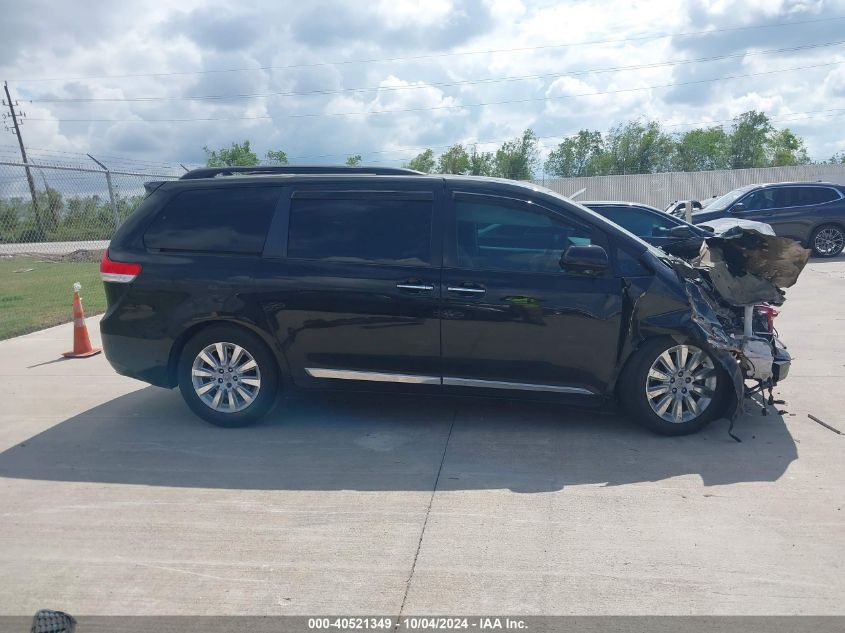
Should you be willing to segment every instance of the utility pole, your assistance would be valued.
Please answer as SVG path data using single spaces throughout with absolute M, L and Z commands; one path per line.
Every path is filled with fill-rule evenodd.
M 27 158 L 24 143 L 22 139 L 18 117 L 24 118 L 26 114 L 14 109 L 19 106 L 18 102 L 12 100 L 8 87 L 8 83 L 4 80 L 4 87 L 6 98 L 2 103 L 9 107 L 10 115 L 3 114 L 3 118 L 11 117 L 13 126 L 11 130 L 17 137 L 22 158 L 31 195 L 33 208 L 39 233 L 42 239 L 46 238 L 37 203 L 37 197 L 35 185 Z M 5 129 L 10 130 L 7 124 Z

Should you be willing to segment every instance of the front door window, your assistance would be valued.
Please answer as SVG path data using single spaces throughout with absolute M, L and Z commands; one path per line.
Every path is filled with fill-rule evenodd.
M 561 272 L 559 262 L 564 251 L 571 245 L 588 245 L 592 243 L 591 230 L 583 226 L 539 212 L 530 211 L 496 203 L 458 200 L 456 204 L 456 235 L 458 262 L 460 268 L 471 270 L 496 270 L 516 272 Z

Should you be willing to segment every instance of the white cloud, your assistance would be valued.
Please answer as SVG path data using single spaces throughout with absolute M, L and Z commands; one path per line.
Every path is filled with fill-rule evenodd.
M 787 67 L 845 61 L 845 47 L 838 46 L 683 65 L 652 65 L 661 62 L 831 42 L 841 39 L 845 0 L 694 0 L 684 3 L 633 3 L 624 0 L 557 2 L 518 0 L 379 0 L 370 3 L 314 2 L 296 4 L 253 1 L 236 5 L 219 0 L 172 3 L 130 0 L 120 3 L 91 3 L 84 12 L 50 2 L 30 2 L 6 13 L 0 28 L 0 76 L 8 77 L 18 98 L 156 98 L 160 101 L 35 103 L 25 105 L 30 119 L 23 134 L 30 145 L 61 150 L 124 155 L 142 160 L 201 161 L 203 145 L 219 146 L 249 138 L 260 153 L 279 148 L 313 162 L 337 162 L 354 152 L 372 161 L 408 160 L 406 147 L 445 146 L 454 142 L 495 141 L 514 137 L 530 125 L 539 136 L 563 136 L 584 128 L 603 130 L 632 118 L 655 118 L 668 125 L 729 118 L 748 109 L 764 110 L 775 118 L 845 106 L 845 65 L 782 73 Z M 824 157 L 839 135 L 840 119 L 815 117 L 787 123 L 806 138 L 811 155 Z M 192 101 L 179 96 L 284 93 L 272 97 Z M 89 75 L 145 75 L 41 82 L 26 79 Z M 713 82 L 704 79 L 772 71 L 777 73 Z M 541 74 L 531 79 L 491 82 L 478 80 Z M 781 21 L 825 20 L 782 28 Z M 155 119 L 223 119 L 210 121 L 159 122 Z M 632 66 L 643 68 L 606 72 L 582 72 Z M 450 55 L 495 49 L 509 49 L 494 53 Z M 105 122 L 72 122 L 68 119 L 109 119 Z M 706 37 L 682 34 L 709 29 Z M 447 108 L 447 106 L 489 104 L 483 107 Z M 13 145 L 11 134 L 0 144 Z

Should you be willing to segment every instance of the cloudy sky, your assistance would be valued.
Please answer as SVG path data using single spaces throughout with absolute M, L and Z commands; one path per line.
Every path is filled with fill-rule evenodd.
M 645 1 L 414 0 L 231 2 L 201 1 L 29 2 L 6 4 L 0 24 L 0 79 L 6 79 L 27 116 L 23 132 L 34 156 L 44 160 L 88 152 L 122 164 L 203 163 L 203 146 L 218 147 L 248 138 L 259 153 L 282 148 L 297 163 L 336 163 L 357 152 L 369 163 L 398 165 L 428 146 L 438 152 L 454 142 L 477 143 L 488 150 L 531 126 L 547 150 L 580 128 L 602 129 L 635 117 L 659 119 L 672 132 L 710 121 L 726 121 L 740 112 L 756 108 L 805 137 L 812 158 L 826 158 L 845 147 L 845 0 L 735 0 Z M 15 156 L 14 136 L 0 137 L 0 160 Z

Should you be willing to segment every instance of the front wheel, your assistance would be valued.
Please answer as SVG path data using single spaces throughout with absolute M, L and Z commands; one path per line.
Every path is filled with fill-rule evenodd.
M 813 234 L 810 245 L 815 255 L 821 257 L 834 257 L 838 255 L 842 252 L 845 245 L 845 233 L 841 227 L 831 224 L 819 226 Z
M 696 432 L 721 415 L 724 407 L 728 384 L 728 377 L 706 350 L 691 343 L 680 344 L 668 339 L 657 339 L 646 342 L 631 360 L 620 380 L 619 395 L 624 408 L 646 427 L 659 434 L 677 436 Z
M 267 347 L 256 335 L 237 327 L 214 326 L 201 331 L 187 342 L 182 351 L 178 368 L 178 384 L 185 402 L 196 415 L 215 425 L 223 427 L 242 427 L 252 424 L 262 417 L 274 404 L 278 389 L 278 374 L 275 360 Z

